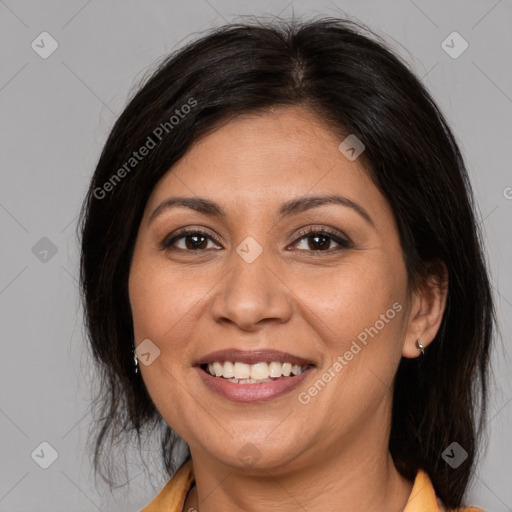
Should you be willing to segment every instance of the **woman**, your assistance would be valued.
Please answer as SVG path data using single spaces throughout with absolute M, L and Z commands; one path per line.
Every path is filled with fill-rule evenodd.
M 101 418 L 95 442 L 95 466 L 102 474 L 109 441 L 117 443 L 124 435 L 162 426 L 162 459 L 168 476 L 174 475 L 145 511 L 326 510 L 432 511 L 460 508 L 474 467 L 485 410 L 487 369 L 495 312 L 475 216 L 471 189 L 461 154 L 444 118 L 423 86 L 384 43 L 351 22 L 331 18 L 308 22 L 238 24 L 219 28 L 170 56 L 139 90 L 117 121 L 105 145 L 82 210 L 81 282 L 91 347 L 102 374 Z

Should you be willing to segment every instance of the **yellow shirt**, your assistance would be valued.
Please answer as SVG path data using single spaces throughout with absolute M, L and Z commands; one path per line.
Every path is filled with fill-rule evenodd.
M 141 512 L 188 512 L 182 510 L 188 493 L 195 481 L 193 470 L 192 461 L 190 458 L 175 474 L 167 483 L 151 503 L 144 508 Z M 436 497 L 435 492 L 429 477 L 423 470 L 419 470 L 416 476 L 411 494 L 403 512 L 440 512 L 442 511 Z M 458 508 L 456 512 L 485 512 L 480 509 L 473 507 Z

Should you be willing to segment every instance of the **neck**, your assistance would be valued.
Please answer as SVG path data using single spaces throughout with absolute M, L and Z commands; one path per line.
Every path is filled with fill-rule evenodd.
M 369 442 L 367 437 L 359 435 L 357 439 L 338 444 L 343 447 L 333 453 L 332 445 L 328 451 L 318 450 L 314 456 L 307 455 L 307 464 L 261 470 L 261 472 L 244 472 L 221 463 L 210 457 L 196 457 L 191 449 L 196 483 L 187 498 L 184 510 L 194 509 L 199 512 L 210 512 L 222 510 L 228 512 L 243 510 L 249 512 L 262 510 L 283 512 L 305 510 L 309 512 L 331 510 L 343 511 L 364 510 L 368 512 L 396 512 L 404 509 L 412 489 L 412 483 L 403 478 L 398 472 L 387 449 L 387 435 L 384 442 Z

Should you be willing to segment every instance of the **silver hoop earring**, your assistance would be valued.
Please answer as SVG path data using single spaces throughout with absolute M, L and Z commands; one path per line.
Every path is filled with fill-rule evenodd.
M 419 351 L 420 351 L 423 356 L 424 353 L 424 348 L 425 348 L 423 344 L 422 344 L 420 339 L 419 339 L 417 340 L 416 341 L 416 346 L 418 350 Z

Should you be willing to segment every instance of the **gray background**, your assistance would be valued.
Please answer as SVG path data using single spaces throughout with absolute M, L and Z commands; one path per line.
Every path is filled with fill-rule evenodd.
M 197 32 L 229 22 L 239 15 L 257 14 L 350 16 L 363 22 L 385 37 L 416 70 L 446 115 L 463 149 L 478 202 L 497 300 L 501 331 L 494 356 L 495 382 L 490 406 L 488 451 L 478 467 L 470 495 L 471 503 L 495 512 L 512 511 L 512 402 L 510 349 L 512 308 L 511 247 L 512 177 L 510 170 L 512 119 L 512 71 L 510 65 L 512 42 L 512 4 L 511 0 L 433 1 L 408 0 L 378 1 L 231 1 L 227 0 L 149 1 L 28 1 L 0 0 L 1 63 L 0 98 L 2 112 L 0 124 L 1 158 L 0 220 L 2 232 L 0 279 L 1 332 L 2 338 L 0 416 L 0 511 L 136 511 L 151 500 L 165 482 L 158 464 L 152 464 L 150 479 L 130 454 L 130 487 L 110 494 L 102 484 L 96 489 L 84 444 L 91 417 L 89 409 L 91 365 L 84 342 L 77 284 L 78 252 L 75 230 L 78 210 L 109 129 L 126 104 L 126 99 L 144 73 L 153 68 L 156 59 L 196 37 Z M 440 43 L 455 30 L 469 43 L 468 49 L 455 60 L 446 53 Z M 44 60 L 30 45 L 45 30 L 58 42 L 58 49 Z M 39 444 L 46 441 L 58 452 L 58 457 L 47 470 L 38 466 L 51 456 L 50 450 Z M 50 48 L 49 39 L 45 39 L 45 52 Z

